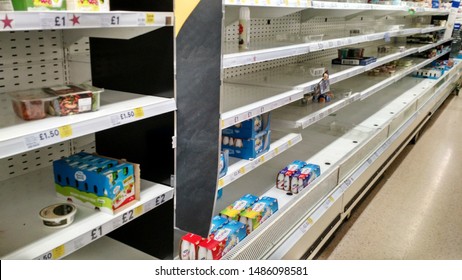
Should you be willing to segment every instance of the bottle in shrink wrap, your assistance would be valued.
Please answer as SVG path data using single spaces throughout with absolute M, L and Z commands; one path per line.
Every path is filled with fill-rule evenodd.
M 239 40 L 239 48 L 242 49 L 248 49 L 249 47 L 250 35 L 250 9 L 247 7 L 242 7 L 240 8 L 239 17 Z
M 181 238 L 180 243 L 180 253 L 179 255 L 181 260 L 195 260 L 196 258 L 196 250 L 197 252 L 198 248 L 199 243 L 204 239 L 200 236 L 195 234 L 189 233 L 188 233 Z

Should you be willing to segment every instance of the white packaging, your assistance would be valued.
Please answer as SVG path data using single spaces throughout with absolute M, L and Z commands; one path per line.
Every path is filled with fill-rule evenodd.
M 13 11 L 13 8 L 11 0 L 0 0 L 0 11 Z
M 247 7 L 242 7 L 240 8 L 239 17 L 239 48 L 242 49 L 247 49 L 249 48 L 250 36 L 250 9 Z
M 183 240 L 181 243 L 181 254 L 180 256 L 181 260 L 190 260 L 190 246 L 194 244 L 191 243 Z

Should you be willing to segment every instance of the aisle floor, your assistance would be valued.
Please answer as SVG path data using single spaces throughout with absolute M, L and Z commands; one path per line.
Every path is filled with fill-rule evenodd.
M 346 259 L 350 260 L 379 259 L 403 260 L 408 259 L 426 260 L 439 259 L 462 259 L 462 100 L 462 96 L 450 96 L 427 124 L 423 132 L 415 145 L 408 145 L 388 169 L 378 184 L 374 187 L 337 232 L 335 236 L 322 251 L 317 259 Z

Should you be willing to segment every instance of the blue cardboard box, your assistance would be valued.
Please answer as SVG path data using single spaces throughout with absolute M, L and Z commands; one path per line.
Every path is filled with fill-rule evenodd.
M 262 131 L 253 138 L 245 139 L 223 136 L 222 150 L 229 150 L 229 156 L 234 157 L 245 159 L 250 159 L 255 158 L 264 153 L 268 151 L 270 147 L 270 137 L 271 131 Z
M 227 253 L 236 245 L 241 241 L 247 236 L 246 229 L 246 225 L 240 222 L 236 221 L 231 221 L 226 224 L 220 229 L 216 233 L 213 238 L 215 240 L 220 242 L 224 241 L 224 248 L 222 254 L 223 256 Z
M 226 136 L 243 139 L 254 138 L 262 131 L 269 131 L 270 127 L 271 113 L 270 112 L 257 116 L 230 127 L 222 130 L 222 135 Z
M 140 176 L 139 165 L 131 163 L 109 159 L 110 162 L 115 162 L 116 166 L 108 167 L 106 162 L 107 158 L 100 157 L 106 164 L 105 168 L 98 167 L 98 160 L 92 166 L 90 158 L 82 159 L 80 163 L 75 156 L 70 163 L 66 158 L 54 161 L 53 165 L 55 188 L 58 196 L 84 206 L 98 209 L 104 212 L 114 214 L 130 205 L 139 199 L 140 187 Z

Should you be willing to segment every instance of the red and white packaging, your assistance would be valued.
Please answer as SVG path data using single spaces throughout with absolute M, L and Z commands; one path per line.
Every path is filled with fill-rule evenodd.
M 204 239 L 200 236 L 195 234 L 189 233 L 188 233 L 181 238 L 180 245 L 180 251 L 179 255 L 181 260 L 197 260 L 198 248 L 199 243 Z
M 223 255 L 223 251 L 226 244 L 226 240 L 218 241 L 212 238 L 206 238 L 208 239 L 204 239 L 199 243 L 198 260 L 217 260 L 221 259 Z

